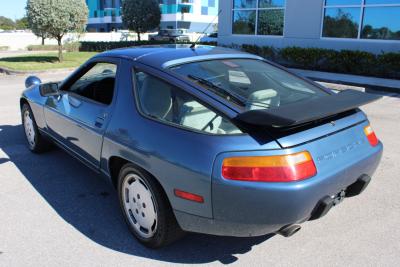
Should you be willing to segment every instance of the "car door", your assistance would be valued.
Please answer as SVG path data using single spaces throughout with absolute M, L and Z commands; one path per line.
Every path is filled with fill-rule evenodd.
M 47 127 L 50 134 L 60 143 L 79 157 L 94 167 L 98 167 L 100 162 L 100 158 L 104 131 L 110 118 L 110 115 L 116 92 L 119 60 L 100 58 L 91 62 L 84 68 L 60 86 L 60 96 L 50 96 L 47 100 L 44 111 Z

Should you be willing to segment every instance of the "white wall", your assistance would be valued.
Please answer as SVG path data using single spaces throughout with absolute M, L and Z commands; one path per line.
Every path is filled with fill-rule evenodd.
M 24 32 L 6 33 L 0 33 L 0 46 L 8 46 L 10 50 L 24 50 L 30 45 L 41 45 L 41 38 L 37 38 L 33 33 Z M 63 42 L 80 41 L 118 41 L 125 40 L 124 34 L 120 32 L 114 32 L 100 33 L 86 33 L 81 35 L 73 34 L 68 34 L 63 38 Z M 130 41 L 135 41 L 137 38 L 136 33 L 131 32 L 128 39 Z M 189 33 L 191 41 L 195 41 L 199 35 L 195 33 Z M 52 39 L 46 39 L 44 44 L 57 44 L 56 40 Z M 144 33 L 146 34 L 141 34 L 141 40 L 148 40 L 149 33 Z
M 219 7 L 222 11 L 219 17 L 218 32 L 218 40 L 219 44 L 227 45 L 238 44 L 255 44 L 261 46 L 273 46 L 279 48 L 290 46 L 311 47 L 316 47 L 340 50 L 340 49 L 361 50 L 375 53 L 379 53 L 383 51 L 388 52 L 400 52 L 400 41 L 350 39 L 330 38 L 321 38 L 322 17 L 323 15 L 322 9 L 324 0 L 309 0 L 305 1 L 295 0 L 286 0 L 284 36 L 236 35 L 232 33 L 232 12 L 233 0 L 219 0 Z

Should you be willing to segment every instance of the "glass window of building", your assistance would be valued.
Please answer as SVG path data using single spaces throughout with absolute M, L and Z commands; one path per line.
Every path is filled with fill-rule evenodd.
M 284 24 L 285 0 L 233 0 L 233 16 L 232 33 L 235 34 L 260 35 L 268 35 L 283 36 Z
M 385 40 L 400 40 L 400 0 L 325 0 L 322 37 L 337 38 L 366 39 Z

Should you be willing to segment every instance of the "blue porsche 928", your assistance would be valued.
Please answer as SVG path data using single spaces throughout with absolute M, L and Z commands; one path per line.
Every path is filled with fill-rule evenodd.
M 376 100 L 377 96 L 356 91 L 348 90 L 336 93 L 257 56 L 228 49 L 206 46 L 160 46 L 119 49 L 101 53 L 93 57 L 60 83 L 43 83 L 36 77 L 28 77 L 20 102 L 23 125 L 29 149 L 36 153 L 46 151 L 51 142 L 64 149 L 95 171 L 107 177 L 117 189 L 121 208 L 129 229 L 140 242 L 155 249 L 180 238 L 185 231 L 238 237 L 263 235 L 274 232 L 288 237 L 297 232 L 303 222 L 320 218 L 344 199 L 358 195 L 366 188 L 379 163 L 383 147 L 372 129 L 366 116 L 358 107 Z

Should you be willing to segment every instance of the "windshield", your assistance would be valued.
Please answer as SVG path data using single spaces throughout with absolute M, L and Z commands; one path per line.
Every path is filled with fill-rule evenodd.
M 309 100 L 328 95 L 328 93 L 317 87 L 287 72 L 260 60 L 250 59 L 218 59 L 191 63 L 179 65 L 171 68 L 174 71 L 222 97 L 246 110 L 275 108 L 281 106 L 301 101 Z
M 181 35 L 182 35 L 184 34 L 183 30 L 171 30 L 170 32 L 169 30 L 170 35 L 171 35 L 175 36 L 176 34 L 176 36 Z

